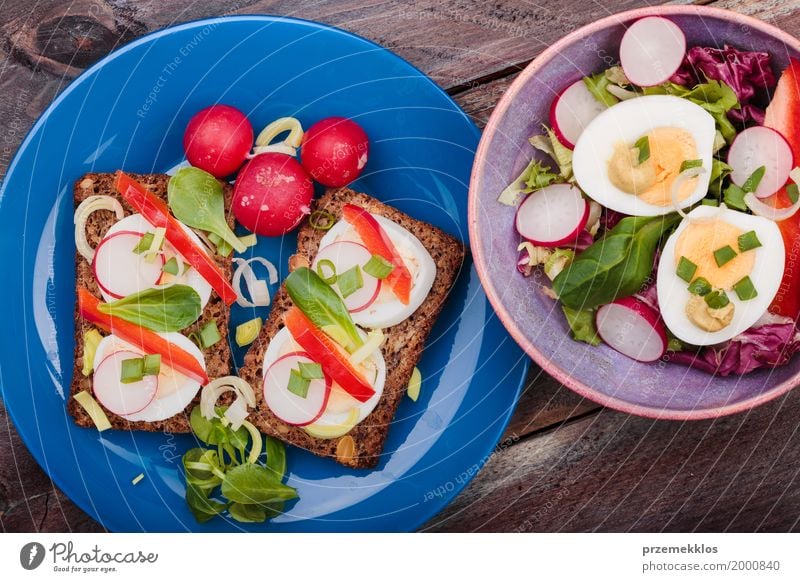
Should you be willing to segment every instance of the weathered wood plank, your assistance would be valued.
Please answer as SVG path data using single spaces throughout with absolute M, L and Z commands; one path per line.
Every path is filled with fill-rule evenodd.
M 800 464 L 800 433 L 796 419 L 800 407 L 800 390 L 778 401 L 741 415 L 711 421 L 680 423 L 632 417 L 606 409 L 495 453 L 480 474 L 448 508 L 428 525 L 428 529 L 443 531 L 794 531 L 800 529 L 800 488 L 797 481 Z

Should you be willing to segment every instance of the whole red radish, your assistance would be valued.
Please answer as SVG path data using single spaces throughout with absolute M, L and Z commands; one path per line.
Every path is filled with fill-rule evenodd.
M 298 161 L 294 158 L 282 153 L 265 153 L 258 155 L 247 162 L 237 176 L 233 195 L 232 208 L 237 221 L 256 234 L 266 236 L 276 236 L 284 234 L 295 228 L 306 214 L 310 213 L 310 204 L 313 197 L 313 182 Z
M 219 178 L 231 175 L 244 163 L 246 157 L 253 145 L 254 133 L 252 125 L 244 114 L 232 106 L 217 104 L 203 109 L 192 117 L 184 133 L 183 144 L 187 159 L 191 165 L 206 171 Z
M 361 126 L 349 119 L 341 117 L 330 117 L 318 121 L 305 132 L 301 148 L 301 158 L 303 166 L 313 179 L 327 187 L 341 187 L 355 180 L 361 173 L 367 162 L 369 151 L 369 141 L 367 135 Z

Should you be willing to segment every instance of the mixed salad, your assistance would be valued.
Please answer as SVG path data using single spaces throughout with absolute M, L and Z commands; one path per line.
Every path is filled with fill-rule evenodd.
M 619 46 L 619 64 L 568 84 L 553 100 L 544 133 L 530 137 L 530 144 L 551 159 L 536 156 L 500 195 L 500 203 L 518 206 L 514 225 L 521 239 L 517 267 L 524 277 L 541 268 L 551 284 L 542 285 L 542 292 L 559 302 L 575 340 L 595 345 L 603 343 L 636 360 L 651 363 L 662 358 L 725 376 L 785 364 L 800 348 L 800 334 L 796 328 L 800 307 L 800 268 L 796 265 L 800 240 L 798 186 L 800 174 L 800 61 L 793 60 L 777 77 L 768 53 L 744 51 L 733 47 L 687 46 L 684 34 L 673 21 L 660 17 L 645 17 L 628 26 Z

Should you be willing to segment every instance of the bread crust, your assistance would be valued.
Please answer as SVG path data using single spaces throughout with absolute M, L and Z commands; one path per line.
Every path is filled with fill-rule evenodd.
M 207 323 L 215 319 L 222 339 L 212 346 L 203 350 L 208 376 L 214 378 L 231 374 L 231 353 L 228 341 L 229 329 L 229 309 L 213 290 L 211 297 L 199 320 L 181 333 L 187 335 L 201 328 Z M 80 404 L 71 397 L 83 390 L 92 393 L 92 377 L 82 375 L 84 343 L 84 333 L 94 327 L 80 318 L 76 300 L 75 311 L 75 345 L 73 374 L 67 408 L 77 425 L 84 427 L 94 427 L 92 420 Z M 131 422 L 104 409 L 112 428 L 120 430 L 178 433 L 191 433 L 189 418 L 192 409 L 199 401 L 199 395 L 180 413 L 165 420 L 153 422 Z M 107 195 L 115 198 L 121 202 L 126 217 L 136 212 L 118 193 L 114 185 L 115 173 L 89 173 L 78 179 L 74 187 L 74 204 L 75 208 L 88 197 L 94 195 Z M 94 248 L 99 244 L 106 232 L 117 220 L 112 211 L 101 210 L 91 214 L 86 227 L 86 237 L 89 244 Z M 101 296 L 89 262 L 76 251 L 75 263 L 76 285 L 84 287 L 97 297 Z M 166 200 L 169 176 L 161 174 L 129 174 L 156 195 Z M 229 281 L 231 277 L 231 259 L 217 256 L 216 261 Z M 225 185 L 226 208 L 230 208 L 232 187 Z M 233 229 L 234 219 L 231 214 L 226 218 Z
M 429 252 L 438 269 L 431 291 L 426 299 L 410 317 L 399 324 L 383 330 L 387 338 L 382 348 L 387 370 L 384 392 L 375 409 L 358 425 L 344 437 L 333 439 L 322 439 L 311 437 L 301 428 L 285 424 L 272 414 L 263 399 L 263 355 L 268 344 L 283 326 L 283 314 L 293 305 L 283 285 L 275 296 L 271 313 L 245 357 L 240 376 L 252 385 L 256 394 L 257 405 L 249 420 L 260 430 L 285 442 L 305 449 L 317 455 L 332 458 L 345 465 L 358 468 L 371 468 L 378 464 L 390 425 L 401 399 L 405 393 L 412 373 L 422 354 L 426 340 L 439 314 L 463 263 L 465 248 L 460 241 L 432 225 L 415 219 L 365 194 L 343 188 L 329 191 L 313 203 L 313 210 L 326 210 L 339 221 L 344 204 L 349 203 L 359 206 L 372 213 L 386 217 L 413 233 Z M 299 229 L 297 254 L 289 264 L 309 264 L 318 251 L 324 231 L 312 228 L 306 219 Z M 345 456 L 337 455 L 342 439 L 352 438 L 354 446 L 353 453 Z

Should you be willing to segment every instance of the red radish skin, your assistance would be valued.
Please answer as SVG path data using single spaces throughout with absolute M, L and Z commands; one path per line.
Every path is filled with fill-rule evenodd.
M 164 258 L 162 254 L 152 263 L 146 262 L 144 256 L 133 252 L 134 248 L 138 245 L 144 233 L 132 231 L 120 231 L 104 238 L 96 248 L 92 264 L 93 275 L 99 287 L 107 294 L 116 299 L 147 289 L 157 284 L 163 273 Z M 126 259 L 130 259 L 130 264 L 126 263 Z
M 686 53 L 686 39 L 684 34 L 674 22 L 662 17 L 652 16 L 640 19 L 629 26 L 620 43 L 620 62 L 626 76 L 633 84 L 643 87 L 659 85 L 670 79 L 682 64 Z
M 336 273 L 341 274 L 357 265 L 361 268 L 371 259 L 372 255 L 364 245 L 351 241 L 337 241 L 321 249 L 317 254 L 311 267 L 316 270 L 321 260 L 331 260 L 336 268 Z M 381 287 L 381 281 L 362 270 L 363 287 L 343 299 L 349 312 L 356 313 L 369 307 L 378 297 Z M 332 287 L 341 295 L 337 284 Z M 328 277 L 328 270 L 324 268 L 324 274 Z
M 303 166 L 312 178 L 321 184 L 330 187 L 339 187 L 347 185 L 359 176 L 367 163 L 369 152 L 369 142 L 367 134 L 360 125 L 349 119 L 341 117 L 330 117 L 313 124 L 304 134 L 301 149 L 301 158 Z
M 313 363 L 306 353 L 297 351 L 285 354 L 276 360 L 266 371 L 264 377 L 263 394 L 265 402 L 269 408 L 281 421 L 294 426 L 305 426 L 316 421 L 324 414 L 331 391 L 331 383 L 330 378 L 311 380 L 306 398 L 302 398 L 288 391 L 288 385 L 291 369 L 297 369 L 300 362 Z
M 600 307 L 596 315 L 596 324 L 598 333 L 604 342 L 617 351 L 628 357 L 641 362 L 652 362 L 658 360 L 667 352 L 667 340 L 666 329 L 657 311 L 644 302 L 634 297 L 628 297 Z
M 557 247 L 576 240 L 588 221 L 590 206 L 582 196 L 579 188 L 566 184 L 555 184 L 529 194 L 517 210 L 515 222 L 518 233 L 536 246 Z
M 282 153 L 264 153 L 256 156 L 247 163 L 238 174 L 234 188 L 232 207 L 236 219 L 249 230 L 263 236 L 280 236 L 296 228 L 305 215 L 309 214 L 311 201 L 314 193 L 312 181 L 298 161 L 294 158 Z
M 795 162 L 792 149 L 786 138 L 778 130 L 762 126 L 754 126 L 743 131 L 737 135 L 729 150 L 727 161 L 732 168 L 731 179 L 735 184 L 742 186 L 752 173 L 762 166 L 765 166 L 765 173 L 754 193 L 759 198 L 764 198 L 770 196 L 785 186 Z
M 154 400 L 158 387 L 158 377 L 154 375 L 146 376 L 140 381 L 126 384 L 121 382 L 121 372 L 122 360 L 141 358 L 141 354 L 134 352 L 122 350 L 110 354 L 103 359 L 94 371 L 93 384 L 93 392 L 95 397 L 106 409 L 115 414 L 122 416 L 134 414 L 142 411 Z
M 231 175 L 243 164 L 253 145 L 254 139 L 254 130 L 246 116 L 236 108 L 227 105 L 219 104 L 204 108 L 192 117 L 184 133 L 183 144 L 186 157 L 190 164 L 206 171 L 219 178 Z
M 596 99 L 588 89 L 581 78 L 564 89 L 553 102 L 550 109 L 550 119 L 551 125 L 559 141 L 567 148 L 573 149 L 585 127 L 601 112 L 607 107 Z

